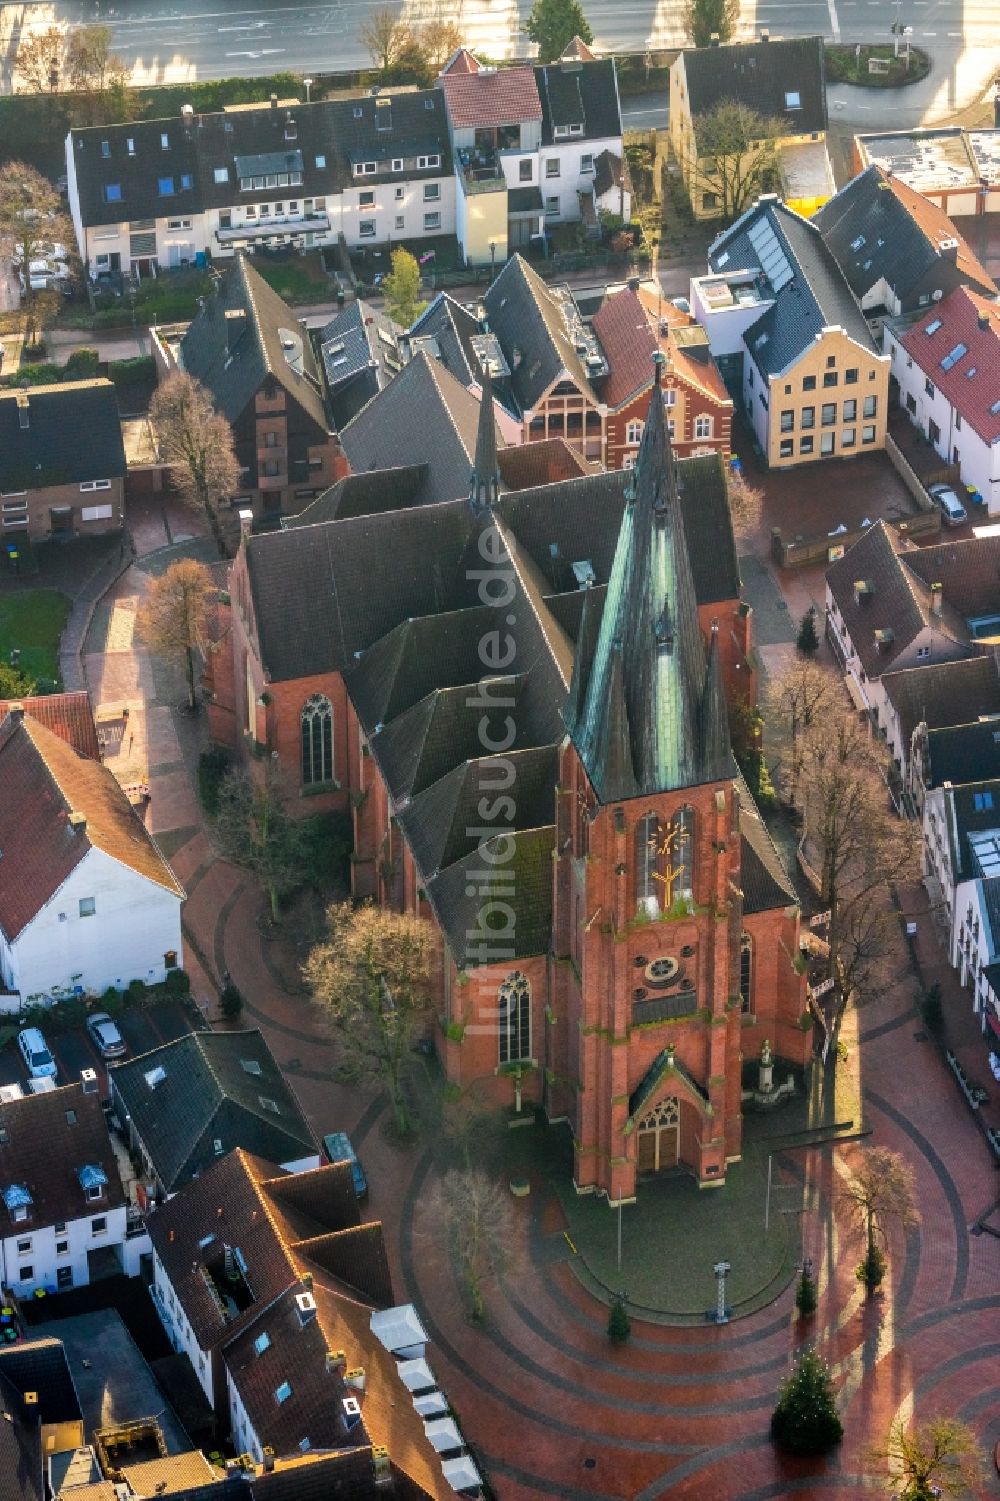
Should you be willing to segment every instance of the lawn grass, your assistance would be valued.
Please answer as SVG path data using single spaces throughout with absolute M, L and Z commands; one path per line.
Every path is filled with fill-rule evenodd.
M 58 683 L 60 679 L 58 655 L 59 643 L 70 609 L 70 599 L 54 589 L 40 589 L 0 595 L 0 661 L 9 664 L 11 649 L 20 649 L 19 670 L 35 681 L 45 679 Z
M 262 256 L 254 257 L 253 267 L 281 298 L 290 303 L 313 303 L 330 300 L 332 284 L 324 269 L 319 251 L 285 260 L 273 260 Z
M 825 73 L 828 82 L 844 82 L 871 88 L 896 88 L 921 80 L 930 72 L 931 61 L 928 52 L 911 45 L 908 60 L 904 48 L 898 58 L 894 56 L 894 44 L 848 45 L 828 45 L 825 50 Z M 889 72 L 869 73 L 868 64 L 870 59 L 877 59 L 889 65 Z

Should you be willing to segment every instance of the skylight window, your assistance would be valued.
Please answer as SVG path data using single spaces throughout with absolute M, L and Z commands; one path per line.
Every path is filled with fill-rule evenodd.
M 276 1389 L 274 1394 L 276 1402 L 280 1405 L 289 1399 L 292 1394 L 292 1385 L 287 1381 L 283 1381 Z
M 936 318 L 930 323 L 925 330 L 925 332 L 928 336 L 932 335 L 940 329 L 942 325 L 942 319 Z
M 260 1064 L 257 1060 L 247 1059 L 241 1059 L 241 1066 L 246 1073 L 258 1077 L 262 1075 L 262 1069 Z
M 801 108 L 801 97 L 799 91 L 786 91 L 785 96 L 785 108 L 789 110 L 793 110 Z
M 271 1113 L 280 1114 L 280 1108 L 276 1101 L 268 1097 L 258 1096 L 261 1108 Z
M 970 379 L 976 375 L 977 371 L 977 367 L 971 366 L 965 373 L 965 378 Z
M 949 371 L 968 353 L 967 346 L 963 343 L 958 343 L 940 362 L 941 368 L 945 371 Z
M 860 235 L 852 241 L 850 247 L 852 251 L 857 251 L 864 247 L 866 240 L 864 235 Z
M 144 1073 L 144 1078 L 147 1085 L 150 1090 L 155 1090 L 156 1087 L 166 1079 L 166 1069 L 161 1065 L 157 1065 L 152 1069 Z
M 1000 399 L 999 399 L 993 403 L 990 408 L 990 412 L 995 415 L 1000 413 Z
M 261 1355 L 271 1346 L 271 1340 L 268 1332 L 263 1332 L 257 1336 L 254 1342 L 254 1351 L 257 1356 Z

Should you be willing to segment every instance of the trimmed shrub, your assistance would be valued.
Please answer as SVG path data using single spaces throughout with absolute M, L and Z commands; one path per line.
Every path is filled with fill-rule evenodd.
M 64 380 L 88 380 L 96 377 L 100 361 L 99 352 L 92 348 L 82 348 L 72 352 L 67 360 L 63 374 Z
M 884 1253 L 877 1247 L 873 1246 L 856 1268 L 856 1278 L 866 1289 L 867 1293 L 871 1294 L 878 1289 L 884 1279 L 887 1268 L 887 1262 Z
M 943 1026 L 942 990 L 940 983 L 935 981 L 923 995 L 920 1005 L 921 1016 L 926 1026 L 934 1033 L 940 1032 Z
M 620 1297 L 616 1297 L 610 1307 L 608 1325 L 608 1337 L 614 1343 L 623 1343 L 628 1339 L 631 1329 L 631 1323 L 624 1300 Z
M 780 1388 L 778 1402 L 771 1419 L 771 1437 L 780 1448 L 793 1455 L 810 1456 L 824 1454 L 841 1441 L 843 1429 L 836 1407 L 829 1367 L 813 1350 L 805 1350 L 797 1361 L 793 1369 Z
M 167 971 L 164 983 L 164 988 L 167 994 L 173 998 L 183 998 L 190 993 L 191 985 L 190 978 L 184 969 L 175 968 Z
M 816 629 L 814 608 L 810 607 L 802 617 L 796 642 L 797 649 L 805 656 L 812 657 L 819 648 L 819 640 Z
M 806 1318 L 815 1312 L 817 1305 L 817 1291 L 815 1281 L 808 1270 L 803 1268 L 797 1285 L 795 1302 L 799 1315 Z
M 242 995 L 236 985 L 230 981 L 225 985 L 220 994 L 220 1006 L 224 1017 L 231 1020 L 237 1019 L 241 1014 L 244 1003 Z

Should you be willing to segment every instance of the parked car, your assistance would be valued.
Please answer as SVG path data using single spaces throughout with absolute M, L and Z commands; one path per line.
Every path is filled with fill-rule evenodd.
M 336 1132 L 325 1135 L 322 1142 L 330 1162 L 350 1161 L 355 1192 L 359 1200 L 364 1198 L 368 1191 L 367 1179 L 348 1135 L 344 1132 Z
M 685 314 L 691 314 L 691 306 L 689 300 L 683 296 L 678 296 L 671 299 L 672 305 Z
M 58 1069 L 41 1031 L 35 1027 L 28 1027 L 18 1033 L 17 1044 L 30 1077 L 35 1078 L 55 1077 Z
M 928 487 L 928 493 L 941 510 L 946 523 L 952 525 L 960 525 L 967 520 L 967 512 L 955 491 L 952 487 L 944 484 L 935 484 Z
M 96 1012 L 89 1016 L 86 1023 L 86 1029 L 92 1041 L 98 1050 L 102 1058 L 108 1059 L 121 1057 L 126 1051 L 126 1044 L 116 1024 L 106 1012 Z

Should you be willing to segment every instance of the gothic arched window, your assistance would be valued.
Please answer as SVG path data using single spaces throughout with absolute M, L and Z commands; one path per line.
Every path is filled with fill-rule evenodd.
M 635 827 L 635 859 L 636 905 L 639 912 L 655 918 L 660 908 L 660 884 L 657 878 L 660 839 L 659 822 L 656 814 L 650 811 L 638 821 Z
M 516 970 L 510 973 L 500 985 L 498 996 L 499 1024 L 499 1061 L 500 1065 L 529 1059 L 531 1055 L 530 1021 L 531 993 L 530 982 L 523 972 Z
M 694 850 L 695 842 L 695 812 L 693 806 L 685 805 L 678 809 L 671 821 L 669 847 L 669 860 L 673 878 L 671 885 L 671 902 L 691 896 L 693 891 Z
M 740 942 L 740 972 L 739 989 L 741 1004 L 741 1014 L 752 1014 L 753 948 L 753 943 L 749 934 L 743 931 Z
M 304 786 L 333 781 L 333 750 L 332 746 L 333 712 L 331 701 L 323 695 L 315 694 L 307 700 L 301 712 L 302 780 Z

